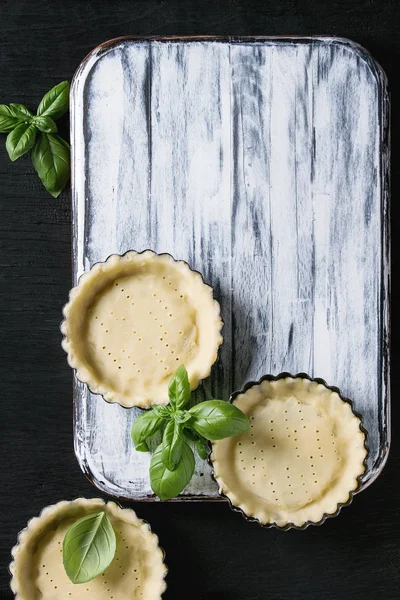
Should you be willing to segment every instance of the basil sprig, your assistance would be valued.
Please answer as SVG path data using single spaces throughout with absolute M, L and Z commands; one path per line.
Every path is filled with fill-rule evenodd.
M 66 534 L 63 543 L 63 562 L 66 573 L 70 580 L 75 584 L 85 583 L 93 579 L 105 571 L 109 566 L 114 558 L 116 550 L 116 538 L 114 530 L 105 512 L 101 512 L 88 515 L 73 524 Z
M 6 148 L 10 158 L 13 162 L 28 152 L 32 149 L 32 162 L 44 186 L 54 197 L 58 197 L 68 182 L 70 171 L 70 145 L 58 135 L 56 121 L 68 111 L 69 105 L 69 95 L 70 85 L 68 81 L 64 81 L 53 88 L 42 98 L 35 115 L 26 107 L 22 104 L 12 103 L 8 105 L 0 105 L 0 132 L 8 134 L 6 141 Z
M 193 444 L 200 458 L 206 459 L 209 452 L 208 440 L 216 440 L 245 433 L 249 427 L 248 418 L 235 406 L 223 400 L 212 400 L 201 403 L 189 409 L 185 408 L 190 400 L 191 390 L 186 368 L 181 364 L 170 381 L 168 393 L 170 404 L 166 406 L 155 406 L 138 417 L 132 428 L 132 439 L 137 451 L 149 451 L 148 439 L 157 432 L 162 431 L 162 441 L 153 454 L 150 463 L 150 481 L 153 492 L 162 500 L 173 498 L 183 491 L 192 477 L 195 466 L 194 453 L 189 443 Z

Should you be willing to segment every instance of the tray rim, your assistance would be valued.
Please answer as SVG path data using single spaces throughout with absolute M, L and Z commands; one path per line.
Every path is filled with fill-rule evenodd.
M 387 76 L 382 66 L 363 45 L 343 36 L 311 34 L 305 35 L 178 35 L 159 36 L 126 35 L 115 37 L 100 44 L 90 51 L 79 64 L 73 76 L 71 83 L 70 100 L 74 100 L 81 78 L 87 69 L 91 70 L 95 62 L 115 47 L 125 42 L 140 43 L 194 43 L 202 42 L 228 44 L 274 43 L 310 44 L 314 42 L 329 43 L 343 46 L 355 53 L 366 63 L 375 77 L 379 90 L 379 123 L 381 154 L 380 152 L 381 192 L 381 252 L 382 250 L 380 288 L 382 295 L 379 318 L 381 331 L 380 349 L 382 358 L 382 370 L 379 384 L 381 389 L 380 399 L 385 417 L 384 442 L 380 447 L 376 460 L 357 492 L 358 493 L 369 487 L 381 473 L 389 456 L 391 441 L 391 316 L 391 282 L 390 193 L 391 188 L 390 177 L 391 139 L 390 132 L 391 110 L 390 93 Z M 82 472 L 93 485 L 102 492 L 119 500 L 131 502 L 150 501 L 159 501 L 154 495 L 142 495 L 134 498 L 113 493 L 92 474 L 86 459 L 79 454 L 76 432 L 77 410 L 76 390 L 77 383 L 74 375 L 73 388 L 73 424 L 74 452 Z M 70 125 L 71 147 L 71 202 L 73 220 L 76 211 L 75 186 L 75 164 L 74 147 L 75 135 L 74 102 L 70 101 L 71 120 Z M 171 500 L 168 502 L 224 502 L 224 498 L 187 494 Z M 71 248 L 72 278 L 75 285 L 74 255 L 75 251 L 73 227 L 71 227 L 72 244 Z
M 122 42 L 140 42 L 181 43 L 214 42 L 225 44 L 230 43 L 238 44 L 242 43 L 275 42 L 279 43 L 292 41 L 294 45 L 300 43 L 306 44 L 314 41 L 329 42 L 347 47 L 356 52 L 365 60 L 372 63 L 383 79 L 386 85 L 388 84 L 388 78 L 382 66 L 363 45 L 347 37 L 323 34 L 297 35 L 299 34 L 287 35 L 213 35 L 204 34 L 202 35 L 169 35 L 165 36 L 157 35 L 125 35 L 112 38 L 98 45 L 85 56 L 75 71 L 72 79 L 71 88 L 71 95 L 73 95 L 76 80 L 82 72 L 88 61 L 94 57 L 100 58 L 103 54 Z

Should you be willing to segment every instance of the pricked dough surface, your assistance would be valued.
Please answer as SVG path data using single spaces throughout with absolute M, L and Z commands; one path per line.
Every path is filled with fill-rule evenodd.
M 148 251 L 143 253 L 130 252 L 121 257 L 113 256 L 105 262 L 94 266 L 71 292 L 70 299 L 64 310 L 66 318 L 61 328 L 65 336 L 63 344 L 68 354 L 70 365 L 77 369 L 78 378 L 88 384 L 94 392 L 100 393 L 109 401 L 115 401 L 125 406 L 148 406 L 153 403 L 164 404 L 168 402 L 167 388 L 171 376 L 180 364 L 185 364 L 193 390 L 201 379 L 209 375 L 222 339 L 220 333 L 222 323 L 219 314 L 219 306 L 212 296 L 212 289 L 204 283 L 200 275 L 190 270 L 186 263 L 174 261 L 169 255 L 158 255 Z
M 250 419 L 250 431 L 239 436 L 218 441 L 213 443 L 212 459 L 216 478 L 222 492 L 248 515 L 257 519 L 263 524 L 272 523 L 282 527 L 290 523 L 300 527 L 308 521 L 318 522 L 327 514 L 335 513 L 339 504 L 348 502 L 351 492 L 358 487 L 357 479 L 364 471 L 364 460 L 366 456 L 365 437 L 360 428 L 360 421 L 353 413 L 349 404 L 322 384 L 299 378 L 288 378 L 275 381 L 265 381 L 237 397 L 234 402 Z
M 159 600 L 165 588 L 164 578 L 166 571 L 161 550 L 158 545 L 158 539 L 150 530 L 147 524 L 137 518 L 134 512 L 128 509 L 122 509 L 112 502 L 106 504 L 101 500 L 88 500 L 80 499 L 73 502 L 63 502 L 46 509 L 38 519 L 33 519 L 28 525 L 28 529 L 21 533 L 18 545 L 13 549 L 14 562 L 10 568 L 13 574 L 12 587 L 19 600 L 113 600 Z M 116 555 L 111 565 L 105 572 L 88 583 L 74 585 L 68 578 L 63 567 L 62 554 L 63 539 L 69 527 L 77 520 L 88 514 L 99 512 L 101 510 L 106 511 L 116 533 L 117 543 Z

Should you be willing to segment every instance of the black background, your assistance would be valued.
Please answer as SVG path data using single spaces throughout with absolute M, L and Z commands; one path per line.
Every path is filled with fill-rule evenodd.
M 55 200 L 43 190 L 27 156 L 11 164 L 4 148 L 5 135 L 0 135 L 0 392 L 1 448 L 0 475 L 0 598 L 11 598 L 7 568 L 18 531 L 47 504 L 81 495 L 88 497 L 100 495 L 83 477 L 73 453 L 72 430 L 71 373 L 60 345 L 59 321 L 71 282 L 70 191 Z M 400 438 L 395 427 L 399 417 L 396 387 L 400 380 L 397 370 L 398 344 L 393 339 L 393 443 L 388 463 L 379 479 L 336 518 L 318 528 L 312 527 L 304 532 L 264 530 L 245 521 L 223 504 L 132 504 L 138 515 L 150 521 L 166 552 L 169 569 L 167 599 L 270 600 L 344 600 L 381 597 L 387 600 L 400 598 Z M 383 66 L 392 85 L 392 228 L 395 238 L 399 223 L 399 95 L 394 86 L 400 75 L 400 11 L 396 0 L 359 0 L 320 2 L 316 0 L 233 1 L 136 1 L 0 0 L 0 102 L 21 102 L 34 109 L 45 91 L 64 79 L 70 79 L 81 60 L 94 46 L 119 35 L 218 34 L 328 34 L 348 37 L 364 45 Z M 398 263 L 398 250 L 393 246 L 393 264 Z M 398 320 L 394 311 L 392 332 L 396 330 Z M 393 307 L 398 306 L 398 294 L 393 292 Z M 68 121 L 63 119 L 64 134 L 68 133 Z

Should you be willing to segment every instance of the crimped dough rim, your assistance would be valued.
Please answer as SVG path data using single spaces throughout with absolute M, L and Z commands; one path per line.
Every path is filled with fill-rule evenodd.
M 248 382 L 243 389 L 233 393 L 229 401 L 237 405 L 237 399 L 256 386 L 260 386 L 264 382 L 282 382 L 285 386 L 288 381 L 301 380 L 321 385 L 333 394 L 337 395 L 343 404 L 350 407 L 353 419 L 357 420 L 359 432 L 363 437 L 363 460 L 359 462 L 359 473 L 354 475 L 354 487 L 347 492 L 348 498 L 337 502 L 335 510 L 323 512 L 319 519 L 306 519 L 302 524 L 289 522 L 279 524 L 266 518 L 261 520 L 258 515 L 251 514 L 246 505 L 238 499 L 235 491 L 227 486 L 221 474 L 221 462 L 215 456 L 215 446 L 226 440 L 220 440 L 212 443 L 212 450 L 209 456 L 208 461 L 212 470 L 211 475 L 219 487 L 219 494 L 229 502 L 231 510 L 238 512 L 249 522 L 254 522 L 265 528 L 275 528 L 283 530 L 294 529 L 303 530 L 312 525 L 320 526 L 329 518 L 337 516 L 342 508 L 351 504 L 354 496 L 359 491 L 363 476 L 367 468 L 368 451 L 367 442 L 367 432 L 362 423 L 362 416 L 354 410 L 353 401 L 343 396 L 339 388 L 328 385 L 322 378 L 313 378 L 305 373 L 292 374 L 285 372 L 277 375 L 265 375 L 260 380 Z
M 11 551 L 13 559 L 9 566 L 9 571 L 11 575 L 10 587 L 15 596 L 15 600 L 33 600 L 25 592 L 25 581 L 24 570 L 19 563 L 24 560 L 24 556 L 26 544 L 33 538 L 41 534 L 51 525 L 62 520 L 59 517 L 66 513 L 67 509 L 72 506 L 76 508 L 100 510 L 108 512 L 116 518 L 141 529 L 141 534 L 149 537 L 154 553 L 150 571 L 154 580 L 154 594 L 150 600 L 159 600 L 166 589 L 165 578 L 167 574 L 167 568 L 164 561 L 166 552 L 159 546 L 159 541 L 157 535 L 153 533 L 148 523 L 138 517 L 132 509 L 124 509 L 114 502 L 106 502 L 99 498 L 88 499 L 78 498 L 72 501 L 62 501 L 44 508 L 38 517 L 34 517 L 28 521 L 27 526 L 19 533 L 16 544 Z M 160 567 L 158 575 L 154 568 L 158 561 Z
M 213 320 L 213 333 L 214 343 L 210 345 L 208 361 L 193 370 L 188 369 L 190 384 L 192 390 L 196 389 L 202 380 L 210 375 L 212 366 L 217 361 L 219 348 L 223 341 L 221 331 L 223 324 L 220 314 L 220 305 L 213 297 L 213 289 L 205 283 L 203 277 L 198 271 L 192 270 L 186 262 L 176 260 L 168 253 L 158 254 L 150 250 L 139 252 L 131 250 L 122 255 L 112 254 L 103 262 L 95 263 L 90 270 L 81 275 L 77 285 L 70 290 L 68 303 L 63 307 L 64 319 L 59 327 L 63 335 L 62 346 L 67 354 L 68 364 L 74 369 L 78 380 L 86 384 L 93 394 L 100 394 L 108 403 L 117 403 L 126 408 L 137 406 L 141 408 L 147 408 L 153 404 L 168 404 L 167 390 L 165 396 L 165 401 L 155 401 L 151 398 L 138 397 L 128 398 L 120 395 L 106 386 L 93 372 L 90 368 L 80 360 L 71 331 L 70 323 L 74 315 L 74 306 L 77 300 L 89 287 L 95 281 L 105 273 L 112 269 L 119 263 L 125 265 L 131 263 L 133 267 L 139 263 L 150 264 L 158 260 L 165 266 L 170 265 L 174 267 L 174 274 L 178 271 L 187 279 L 191 278 L 194 284 L 201 287 L 207 307 Z

